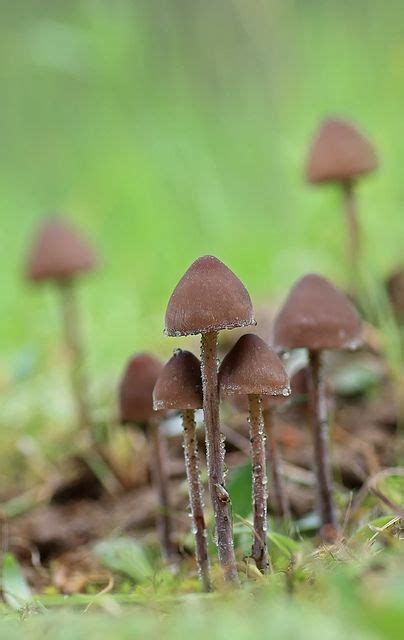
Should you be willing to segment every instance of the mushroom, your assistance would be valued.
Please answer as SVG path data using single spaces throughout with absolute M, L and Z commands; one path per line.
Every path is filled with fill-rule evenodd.
M 276 318 L 274 326 L 274 345 L 277 350 L 287 351 L 299 348 L 307 348 L 309 357 L 309 396 L 310 412 L 313 428 L 315 465 L 317 478 L 318 506 L 321 523 L 320 533 L 324 540 L 334 542 L 338 534 L 337 516 L 334 501 L 329 445 L 329 429 L 322 366 L 322 354 L 323 350 L 356 349 L 362 343 L 362 327 L 360 318 L 350 301 L 327 280 L 317 274 L 310 274 L 297 281 Z
M 309 155 L 306 170 L 307 181 L 314 184 L 320 184 L 332 182 L 340 184 L 343 192 L 348 232 L 349 254 L 353 276 L 357 273 L 360 250 L 360 231 L 354 187 L 358 178 L 376 169 L 378 165 L 377 157 L 374 149 L 370 142 L 362 136 L 360 132 L 348 122 L 338 119 L 327 119 L 320 126 L 315 136 Z
M 157 380 L 153 394 L 153 404 L 155 410 L 181 410 L 184 438 L 184 453 L 193 526 L 192 528 L 195 538 L 196 559 L 200 578 L 205 591 L 210 591 L 211 587 L 206 528 L 203 508 L 202 489 L 200 479 L 198 449 L 195 419 L 195 410 L 202 408 L 203 404 L 200 362 L 197 357 L 188 351 L 177 349 L 172 357 L 163 368 Z
M 398 322 L 404 324 L 404 266 L 402 266 L 392 274 L 389 277 L 386 283 L 387 292 L 391 306 Z
M 160 419 L 164 412 L 154 412 L 153 407 L 153 390 L 157 380 L 163 368 L 162 363 L 154 357 L 143 352 L 131 358 L 127 365 L 119 386 L 119 403 L 121 424 L 138 425 L 143 429 L 148 440 L 151 472 L 153 484 L 157 494 L 159 506 L 158 529 L 162 554 L 167 561 L 176 561 L 177 552 L 173 543 L 173 527 L 171 515 L 171 506 L 169 494 L 169 478 L 167 468 L 167 457 L 166 444 L 160 433 L 159 424 Z
M 97 258 L 94 251 L 84 238 L 80 235 L 65 221 L 60 218 L 54 217 L 44 222 L 40 228 L 35 238 L 27 261 L 26 274 L 28 279 L 36 283 L 52 281 L 58 289 L 60 294 L 65 338 L 66 344 L 71 354 L 72 361 L 71 372 L 73 391 L 77 408 L 78 422 L 80 428 L 90 427 L 91 423 L 91 417 L 88 399 L 87 384 L 83 370 L 84 360 L 84 354 L 76 296 L 76 279 L 81 273 L 93 270 L 97 264 Z
M 203 405 L 206 433 L 207 460 L 210 492 L 215 518 L 217 543 L 220 562 L 227 582 L 238 583 L 238 578 L 235 557 L 230 510 L 230 497 L 225 487 L 224 458 L 224 443 L 220 432 L 217 366 L 217 338 L 220 330 L 255 324 L 250 296 L 242 283 L 223 263 L 213 256 L 204 256 L 195 261 L 181 279 L 174 290 L 168 303 L 165 320 L 165 334 L 169 336 L 180 336 L 201 334 L 201 358 L 203 393 Z
M 262 573 L 266 572 L 269 566 L 267 547 L 267 484 L 264 423 L 262 408 L 262 396 L 288 396 L 290 392 L 288 376 L 280 360 L 273 350 L 259 337 L 254 334 L 244 334 L 224 358 L 219 370 L 219 386 L 221 394 L 225 396 L 240 395 L 248 395 L 250 430 L 251 452 L 253 473 L 252 484 L 254 537 L 252 548 L 252 556 L 256 563 L 257 567 Z

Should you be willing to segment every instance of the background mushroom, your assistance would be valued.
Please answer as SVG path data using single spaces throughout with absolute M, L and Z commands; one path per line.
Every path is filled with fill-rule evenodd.
M 335 540 L 338 530 L 336 511 L 334 501 L 329 445 L 329 434 L 324 382 L 322 372 L 322 351 L 332 349 L 355 349 L 362 343 L 362 325 L 358 314 L 349 300 L 326 279 L 314 274 L 308 274 L 296 283 L 276 318 L 274 326 L 274 344 L 277 349 L 287 351 L 299 348 L 306 348 L 309 353 L 309 384 L 310 410 L 313 427 L 314 445 L 314 456 L 317 478 L 318 504 L 321 523 L 321 534 L 324 539 L 331 542 Z
M 338 119 L 327 119 L 321 125 L 316 134 L 309 154 L 306 171 L 307 180 L 312 184 L 338 183 L 343 192 L 347 226 L 348 230 L 348 248 L 352 272 L 351 275 L 356 277 L 360 253 L 360 230 L 355 193 L 355 185 L 358 178 L 376 169 L 378 165 L 377 156 L 372 145 L 356 128 L 346 121 Z
M 217 543 L 220 562 L 224 571 L 225 579 L 230 582 L 238 582 L 233 540 L 230 510 L 230 498 L 225 487 L 224 464 L 224 445 L 220 431 L 217 359 L 217 337 L 220 330 L 255 324 L 250 296 L 242 283 L 223 263 L 213 256 L 204 256 L 195 261 L 180 280 L 172 294 L 167 307 L 165 322 L 165 333 L 169 336 L 182 336 L 196 334 L 201 334 L 201 356 L 203 395 L 203 404 L 206 432 L 207 460 L 210 492 L 215 518 Z
M 177 349 L 172 357 L 163 368 L 157 380 L 153 394 L 153 402 L 155 410 L 177 410 L 181 411 L 184 436 L 184 453 L 193 526 L 192 528 L 195 539 L 196 559 L 200 578 L 206 591 L 211 591 L 210 573 L 208 553 L 207 536 L 203 507 L 202 489 L 200 479 L 199 462 L 195 418 L 195 409 L 202 409 L 203 403 L 200 361 L 191 352 Z
M 262 410 L 262 396 L 288 396 L 290 392 L 288 376 L 279 358 L 261 338 L 254 334 L 244 334 L 224 358 L 219 370 L 219 385 L 221 394 L 226 396 L 237 395 L 247 395 L 249 403 L 250 435 L 253 476 L 252 481 L 254 538 L 252 548 L 252 556 L 256 563 L 258 569 L 264 573 L 268 570 L 269 563 L 267 549 L 267 482 L 264 425 Z
M 88 397 L 87 382 L 84 370 L 84 352 L 76 293 L 76 280 L 82 273 L 93 270 L 98 262 L 94 251 L 84 238 L 80 235 L 65 221 L 58 217 L 54 217 L 44 222 L 34 239 L 27 262 L 26 272 L 28 279 L 36 283 L 51 281 L 59 291 L 62 314 L 65 341 L 71 356 L 71 370 L 72 386 L 77 409 L 78 426 L 83 429 L 91 426 L 91 415 Z
M 138 425 L 144 429 L 149 443 L 150 464 L 153 483 L 157 494 L 159 507 L 158 522 L 158 528 L 162 553 L 167 561 L 174 561 L 177 557 L 177 550 L 173 542 L 173 525 L 171 515 L 171 506 L 169 492 L 169 478 L 167 470 L 167 455 L 165 439 L 161 437 L 159 426 L 159 419 L 163 412 L 154 412 L 153 407 L 153 391 L 154 387 L 163 367 L 162 363 L 154 357 L 146 353 L 133 356 L 128 363 L 119 386 L 119 398 L 120 418 L 121 424 Z

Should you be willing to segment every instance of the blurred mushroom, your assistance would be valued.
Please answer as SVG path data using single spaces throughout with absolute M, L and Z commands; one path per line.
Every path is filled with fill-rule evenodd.
M 205 256 L 196 260 L 185 273 L 172 294 L 167 307 L 165 322 L 165 334 L 169 336 L 182 336 L 196 334 L 201 334 L 201 356 L 203 395 L 203 404 L 206 432 L 207 460 L 210 492 L 216 523 L 216 535 L 219 557 L 226 581 L 238 584 L 230 510 L 230 497 L 225 488 L 224 461 L 224 447 L 220 431 L 217 365 L 217 340 L 219 331 L 254 324 L 252 305 L 248 292 L 240 281 L 223 263 L 213 256 Z
M 399 322 L 404 323 L 404 267 L 401 267 L 392 274 L 388 279 L 386 285 L 387 291 L 392 308 Z
M 333 494 L 332 474 L 329 447 L 329 432 L 324 380 L 322 374 L 322 351 L 333 349 L 355 349 L 362 343 L 362 327 L 360 318 L 350 301 L 326 279 L 314 274 L 309 274 L 298 281 L 293 288 L 280 311 L 274 324 L 274 346 L 282 352 L 299 348 L 307 348 L 309 355 L 309 374 L 310 410 L 313 427 L 315 462 L 317 478 L 318 504 L 321 521 L 321 534 L 324 539 L 331 542 L 337 538 L 338 526 Z
M 348 122 L 338 119 L 327 119 L 320 126 L 315 136 L 309 155 L 306 170 L 307 181 L 314 184 L 339 183 L 343 192 L 348 232 L 349 253 L 352 272 L 351 276 L 356 276 L 360 253 L 360 227 L 358 217 L 356 200 L 354 190 L 357 179 L 377 168 L 378 160 L 374 149 L 370 142 L 353 126 Z
M 252 556 L 259 570 L 264 573 L 268 570 L 269 564 L 267 548 L 267 484 L 264 423 L 262 408 L 262 396 L 288 396 L 290 392 L 288 376 L 279 358 L 265 342 L 255 334 L 244 334 L 224 358 L 219 370 L 219 383 L 220 393 L 225 396 L 240 395 L 248 395 L 249 410 L 251 453 L 253 474 L 252 481 L 254 535 L 252 549 Z
M 159 424 L 163 411 L 155 412 L 153 408 L 153 389 L 164 366 L 156 358 L 146 353 L 132 357 L 128 363 L 119 386 L 119 403 L 121 424 L 138 425 L 145 431 L 149 444 L 150 464 L 153 482 L 158 498 L 159 507 L 158 528 L 162 553 L 164 558 L 168 561 L 175 561 L 177 557 L 177 551 L 173 542 L 173 525 L 171 515 L 171 506 L 169 494 L 169 479 L 167 471 L 167 457 L 166 444 L 160 433 Z
M 193 526 L 192 530 L 195 537 L 196 558 L 200 579 L 205 590 L 210 592 L 211 588 L 206 528 L 203 508 L 202 489 L 200 479 L 198 447 L 196 433 L 195 410 L 203 407 L 202 384 L 200 362 L 191 352 L 177 349 L 172 357 L 163 368 L 157 380 L 153 394 L 153 404 L 155 410 L 169 410 L 173 409 L 181 411 L 184 436 L 184 453 Z
M 98 261 L 94 251 L 84 238 L 80 235 L 65 221 L 58 217 L 54 217 L 44 222 L 40 228 L 33 242 L 27 262 L 26 273 L 28 279 L 36 283 L 52 281 L 60 293 L 65 339 L 72 361 L 71 369 L 72 387 L 77 409 L 78 423 L 80 428 L 91 427 L 91 415 L 88 398 L 87 382 L 84 372 L 84 353 L 76 294 L 76 280 L 82 273 L 94 270 Z

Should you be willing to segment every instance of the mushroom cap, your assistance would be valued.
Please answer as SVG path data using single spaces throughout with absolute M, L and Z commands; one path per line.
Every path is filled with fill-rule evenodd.
M 298 348 L 304 348 L 314 351 L 326 349 L 355 349 L 362 343 L 362 325 L 361 320 L 356 310 L 346 296 L 335 288 L 327 279 L 315 274 L 309 274 L 300 279 L 294 286 L 275 320 L 273 344 L 277 351 L 286 351 Z
M 215 332 L 220 330 L 255 324 L 251 300 L 245 287 L 232 271 L 227 268 L 221 261 L 212 256 L 204 256 L 196 260 L 189 268 L 179 282 L 173 292 L 168 303 L 165 320 L 165 334 L 169 336 L 177 336 Z
M 97 263 L 97 258 L 95 252 L 85 239 L 63 220 L 58 218 L 53 218 L 44 222 L 40 228 L 33 243 L 28 260 L 26 272 L 29 279 L 34 281 L 57 280 L 64 280 L 69 279 L 78 273 L 93 270 Z
M 311 147 L 306 168 L 306 176 L 309 183 L 340 182 L 350 181 L 361 175 L 368 173 L 377 168 L 378 162 L 374 148 L 368 140 L 364 138 L 358 130 L 349 123 L 338 119 L 327 119 L 318 129 Z
M 392 307 L 399 320 L 404 320 L 404 266 L 403 266 L 389 277 L 386 283 L 387 291 L 390 301 Z
M 155 410 L 166 410 L 171 409 L 184 410 L 191 409 L 193 410 L 202 408 L 203 404 L 201 368 L 199 359 L 189 351 L 177 349 L 174 354 L 161 371 L 154 388 L 153 397 L 153 405 Z
M 262 406 L 263 410 L 277 408 L 293 400 L 297 397 L 307 394 L 307 377 L 305 367 L 297 371 L 290 379 L 290 388 L 291 392 L 289 396 L 280 395 L 278 396 L 269 396 L 267 395 L 262 397 Z M 241 395 L 234 395 L 231 399 L 232 406 L 241 413 L 247 413 L 249 409 L 247 396 Z
M 219 369 L 219 387 L 222 395 L 259 395 L 286 396 L 290 395 L 289 379 L 281 361 L 274 351 L 256 334 L 244 334 L 225 357 Z
M 130 359 L 127 365 L 119 386 L 119 400 L 120 420 L 122 424 L 139 423 L 144 423 L 157 414 L 153 411 L 153 391 L 154 387 L 163 367 L 162 363 L 154 357 L 146 353 L 142 353 L 135 356 Z

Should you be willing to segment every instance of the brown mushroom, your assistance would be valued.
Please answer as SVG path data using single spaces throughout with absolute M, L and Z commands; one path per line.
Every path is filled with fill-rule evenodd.
M 313 427 L 315 463 L 317 478 L 318 504 L 321 523 L 321 534 L 324 539 L 331 542 L 336 539 L 338 532 L 337 516 L 334 501 L 329 445 L 329 431 L 324 382 L 322 372 L 322 350 L 355 349 L 362 343 L 362 326 L 360 318 L 350 301 L 326 279 L 314 274 L 310 274 L 297 281 L 276 318 L 274 326 L 274 345 L 278 350 L 287 351 L 299 348 L 307 348 L 309 355 L 309 393 L 310 411 Z
M 386 283 L 387 292 L 394 313 L 399 323 L 404 323 L 404 267 L 401 267 L 392 274 L 389 277 Z
M 151 355 L 145 353 L 136 355 L 129 360 L 119 386 L 119 398 L 120 420 L 122 424 L 139 425 L 144 429 L 149 443 L 150 464 L 153 482 L 158 498 L 159 507 L 158 530 L 163 557 L 169 562 L 177 560 L 177 551 L 173 542 L 173 526 L 171 514 L 171 505 L 169 493 L 169 479 L 167 469 L 167 457 L 166 444 L 160 433 L 159 424 L 159 419 L 164 412 L 156 413 L 153 409 L 153 390 L 157 380 L 163 368 L 162 363 Z
M 288 396 L 290 392 L 288 376 L 280 360 L 273 350 L 259 337 L 254 334 L 244 334 L 224 358 L 219 370 L 219 383 L 220 393 L 225 396 L 240 395 L 248 396 L 249 407 L 251 452 L 253 473 L 252 483 L 254 536 L 252 548 L 252 556 L 259 570 L 265 574 L 269 565 L 267 546 L 267 484 L 264 423 L 262 408 L 262 398 L 269 396 Z
M 157 380 L 153 394 L 153 402 L 155 410 L 168 410 L 173 409 L 181 411 L 184 436 L 184 453 L 193 526 L 192 528 L 195 539 L 196 558 L 200 579 L 205 590 L 210 592 L 211 586 L 206 527 L 203 508 L 202 489 L 200 478 L 198 448 L 195 419 L 195 410 L 203 408 L 202 384 L 200 362 L 191 352 L 177 349 L 172 357 L 163 368 Z
M 84 372 L 84 352 L 78 312 L 75 284 L 76 278 L 85 272 L 93 270 L 97 264 L 97 258 L 94 251 L 84 238 L 80 235 L 65 221 L 56 217 L 45 221 L 39 230 L 31 248 L 27 263 L 26 272 L 27 278 L 36 283 L 51 281 L 56 285 L 60 293 L 65 337 L 66 344 L 71 354 L 72 364 L 71 370 L 73 391 L 76 402 L 79 428 L 85 428 L 91 426 L 91 416 L 88 399 L 87 382 Z
M 352 276 L 356 276 L 357 272 L 360 250 L 360 231 L 354 187 L 358 178 L 376 169 L 378 165 L 377 157 L 374 149 L 370 142 L 353 126 L 348 122 L 338 119 L 327 119 L 321 125 L 316 134 L 309 154 L 306 171 L 307 181 L 314 184 L 333 183 L 339 183 L 343 191 L 349 242 L 349 253 L 352 271 Z
M 255 324 L 251 302 L 248 292 L 240 281 L 223 263 L 213 256 L 205 256 L 196 260 L 183 276 L 172 294 L 167 307 L 165 322 L 165 334 L 169 336 L 182 336 L 196 334 L 201 334 L 201 356 L 203 395 L 203 405 L 206 433 L 207 458 L 210 494 L 214 511 L 216 527 L 216 537 L 220 561 L 227 582 L 238 583 L 238 578 L 235 558 L 230 510 L 230 498 L 225 487 L 224 462 L 224 448 L 220 431 L 217 368 L 217 337 L 220 330 Z

